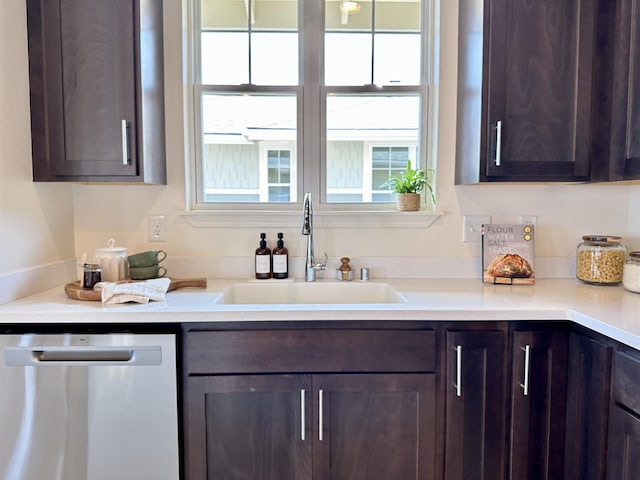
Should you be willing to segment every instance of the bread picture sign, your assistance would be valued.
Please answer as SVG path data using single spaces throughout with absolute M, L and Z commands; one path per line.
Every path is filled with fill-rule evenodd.
M 483 224 L 482 229 L 482 247 L 483 283 L 518 285 L 516 284 L 531 285 L 535 283 L 534 260 L 534 229 L 533 225 L 511 224 Z

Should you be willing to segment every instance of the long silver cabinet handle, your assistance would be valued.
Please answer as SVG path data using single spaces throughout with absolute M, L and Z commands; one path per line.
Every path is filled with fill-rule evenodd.
M 323 423 L 324 425 L 323 416 L 323 391 L 321 388 L 318 393 L 319 408 L 318 413 L 318 427 L 319 431 L 318 436 L 319 441 L 323 441 Z
M 305 389 L 301 389 L 300 391 L 301 409 L 301 440 L 305 442 L 305 425 L 306 421 L 305 416 Z
M 462 345 L 458 345 L 453 348 L 456 352 L 456 377 L 454 385 L 456 392 L 456 396 L 460 397 L 462 393 L 462 382 L 461 378 L 462 358 Z
M 525 353 L 524 364 L 524 376 L 523 383 L 520 384 L 521 388 L 523 388 L 523 392 L 524 396 L 529 396 L 529 387 L 530 365 L 530 358 L 531 354 L 530 349 L 530 345 L 526 345 L 523 349 Z
M 106 366 L 121 365 L 125 366 L 142 365 L 160 365 L 162 361 L 162 348 L 158 346 L 112 347 L 63 347 L 47 346 L 37 347 L 32 346 L 28 347 L 6 347 L 4 353 L 6 366 Z
M 501 154 L 502 132 L 502 121 L 497 121 L 496 126 L 496 143 L 495 164 L 497 167 L 501 167 Z
M 122 118 L 121 125 L 121 129 L 122 151 L 122 161 L 123 165 L 128 165 L 129 163 L 128 135 L 127 120 Z

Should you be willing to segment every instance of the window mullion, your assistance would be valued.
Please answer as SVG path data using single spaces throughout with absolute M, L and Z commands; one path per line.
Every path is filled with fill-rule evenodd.
M 301 34 L 300 63 L 303 67 L 302 72 L 302 79 L 303 85 L 301 107 L 302 113 L 299 125 L 299 145 L 302 151 L 302 157 L 299 161 L 302 168 L 302 193 L 310 191 L 316 200 L 316 204 L 324 202 L 324 170 L 322 164 L 325 120 L 324 113 L 324 99 L 321 93 L 323 70 L 324 3 L 316 0 L 301 0 Z

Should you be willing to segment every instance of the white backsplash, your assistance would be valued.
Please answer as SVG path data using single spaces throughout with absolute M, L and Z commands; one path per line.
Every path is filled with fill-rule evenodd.
M 361 266 L 369 268 L 371 280 L 391 278 L 481 278 L 481 259 L 473 257 L 351 257 L 350 264 L 355 271 L 354 278 L 358 279 Z M 179 278 L 198 277 L 231 278 L 254 278 L 254 257 L 244 257 L 199 259 L 170 257 L 165 262 L 170 276 Z M 575 276 L 575 257 L 536 257 L 535 262 L 536 278 L 569 278 Z M 292 257 L 289 263 L 289 276 L 303 279 L 305 258 L 301 257 Z M 318 273 L 318 278 L 334 278 L 336 269 L 340 264 L 339 258 L 329 258 L 326 271 Z

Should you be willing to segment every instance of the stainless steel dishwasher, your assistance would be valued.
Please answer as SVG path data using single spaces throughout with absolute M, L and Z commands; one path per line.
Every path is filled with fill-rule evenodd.
M 175 334 L 127 334 L 50 334 L 0 335 L 0 350 L 2 354 L 0 365 L 0 479 L 5 480 L 177 480 L 179 476 Z

